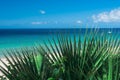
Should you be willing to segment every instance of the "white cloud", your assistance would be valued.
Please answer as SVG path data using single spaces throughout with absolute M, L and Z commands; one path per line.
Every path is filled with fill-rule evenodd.
M 33 25 L 36 25 L 43 24 L 43 22 L 32 22 Z
M 47 13 L 43 10 L 40 10 L 41 15 L 42 14 L 43 14 Z
M 120 8 L 116 8 L 118 9 L 114 9 L 108 12 L 104 12 L 100 13 L 97 15 L 93 15 L 92 17 L 94 21 L 94 22 L 98 23 L 96 22 L 120 22 Z
M 43 22 L 39 21 L 41 22 L 37 21 L 39 22 L 33 22 L 30 24 L 36 25 L 47 24 L 49 23 L 46 21 Z
M 80 24 L 83 22 L 80 20 L 78 20 L 77 23 Z

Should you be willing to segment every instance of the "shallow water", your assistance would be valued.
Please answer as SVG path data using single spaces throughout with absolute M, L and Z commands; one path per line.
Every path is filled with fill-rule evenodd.
M 4 55 L 1 52 L 5 50 L 6 49 L 18 48 L 25 47 L 31 47 L 39 44 L 43 44 L 43 42 L 47 42 L 48 39 L 52 39 L 54 37 L 56 39 L 57 34 L 63 34 L 63 35 L 67 33 L 72 36 L 73 36 L 75 33 L 78 37 L 79 33 L 82 37 L 82 41 L 83 39 L 83 37 L 85 33 L 86 31 L 86 29 L 6 29 L 8 30 L 1 29 L 0 31 L 0 56 Z M 109 29 L 105 29 L 105 28 L 103 29 L 99 29 L 99 32 L 97 33 L 102 34 L 104 33 L 108 35 L 106 36 L 115 35 L 117 34 L 120 39 L 119 33 L 120 35 L 120 28 Z M 89 32 L 92 29 L 88 29 Z

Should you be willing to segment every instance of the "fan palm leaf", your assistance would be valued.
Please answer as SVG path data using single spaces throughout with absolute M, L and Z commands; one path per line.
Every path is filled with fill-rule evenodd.
M 8 61 L 9 65 L 7 64 L 2 60 L 0 60 L 4 65 L 5 67 L 0 66 L 0 71 L 10 80 L 119 80 L 120 78 L 120 68 L 119 70 L 120 64 L 120 41 L 118 38 L 112 37 L 108 37 L 107 35 L 103 35 L 99 34 L 97 30 L 96 31 L 92 31 L 92 29 L 90 32 L 88 31 L 87 30 L 84 36 L 84 40 L 81 34 L 77 35 L 77 37 L 75 33 L 72 37 L 70 34 L 62 34 L 57 36 L 57 40 L 56 38 L 49 39 L 47 45 L 45 41 L 44 45 L 41 45 L 37 47 L 32 51 L 25 49 L 19 50 L 21 51 L 15 50 L 7 51 L 8 57 L 6 54 L 5 57 L 7 61 Z
M 9 65 L 7 64 L 2 60 L 1 61 L 4 65 L 6 67 L 0 66 L 0 71 L 8 78 L 6 79 L 13 80 L 45 80 L 49 77 L 48 76 L 46 76 L 50 74 L 46 71 L 49 69 L 49 66 L 45 66 L 43 65 L 47 63 L 46 62 L 44 59 L 40 59 L 43 57 L 41 55 L 36 52 L 38 51 L 31 51 L 27 49 L 23 49 L 19 51 L 17 50 L 15 50 L 7 51 L 8 56 L 5 55 L 6 60 L 8 61 Z
M 49 60 L 52 66 L 53 64 L 54 69 L 58 71 L 57 76 L 53 73 L 55 79 L 72 80 L 98 80 L 103 80 L 103 76 L 106 76 L 108 80 L 113 79 L 112 72 L 113 66 L 112 68 L 113 63 L 111 58 L 111 54 L 113 56 L 114 53 L 118 54 L 120 48 L 119 45 L 120 44 L 118 39 L 115 40 L 102 35 L 100 35 L 95 31 L 96 32 L 86 33 L 84 37 L 84 41 L 82 43 L 81 36 L 77 37 L 75 35 L 72 39 L 69 35 L 64 36 L 66 35 L 59 35 L 56 42 L 53 38 L 53 41 L 49 41 L 49 44 L 51 45 L 46 44 L 44 45 L 46 46 L 42 47 L 42 51 L 45 56 L 49 56 L 47 58 L 48 62 Z M 107 65 L 108 65 L 108 69 L 104 66 Z M 117 80 L 117 74 L 115 79 Z M 104 72 L 104 68 L 105 70 L 107 72 Z M 94 35 L 94 34 L 98 34 L 98 35 Z M 118 67 L 118 66 L 119 65 L 115 66 Z M 118 71 L 118 68 L 117 69 Z

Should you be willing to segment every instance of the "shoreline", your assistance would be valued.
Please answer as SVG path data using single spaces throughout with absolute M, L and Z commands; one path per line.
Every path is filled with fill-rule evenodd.
M 10 51 L 8 50 L 13 50 L 14 51 L 15 50 L 20 51 L 25 48 L 25 49 L 32 50 L 31 48 L 32 46 L 28 47 L 20 47 L 12 48 L 1 50 L 0 49 L 1 53 L 0 51 L 1 56 L 0 54 L 0 58 L 5 64 L 9 65 L 8 62 L 5 57 L 4 54 L 6 54 L 9 59 L 10 59 L 10 58 L 6 51 L 6 50 Z M 0 66 L 3 66 L 1 67 L 6 68 L 3 63 L 0 61 Z M 4 76 L 4 74 L 2 74 L 1 70 L 0 72 L 0 76 Z M 6 69 L 6 70 L 7 70 L 8 69 Z
M 0 58 L 3 62 L 4 61 L 5 64 L 8 64 L 8 62 L 5 57 L 1 57 L 3 58 Z M 2 62 L 0 60 L 0 66 L 4 67 L 5 68 L 6 68 Z M 4 76 L 4 75 L 0 70 L 0 76 Z

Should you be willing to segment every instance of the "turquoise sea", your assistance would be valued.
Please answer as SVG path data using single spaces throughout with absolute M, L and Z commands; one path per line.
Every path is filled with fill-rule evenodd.
M 70 29 L 0 29 L 0 57 L 4 54 L 1 52 L 3 52 L 7 49 L 14 49 L 12 48 L 16 49 L 24 47 L 30 47 L 34 46 L 38 44 L 44 44 L 42 43 L 49 39 L 52 39 L 53 37 L 56 38 L 57 34 L 64 34 L 69 33 L 70 35 L 77 34 L 75 35 L 81 34 L 82 38 L 85 33 L 86 31 L 87 30 L 83 28 L 81 29 L 72 29 L 68 28 Z M 120 28 L 114 28 L 110 29 L 106 28 L 101 28 L 100 30 L 99 28 L 99 33 L 103 33 L 103 32 L 109 35 L 109 34 L 116 35 L 116 33 L 119 37 L 120 39 L 119 33 L 120 35 Z M 92 29 L 88 29 L 89 32 Z

